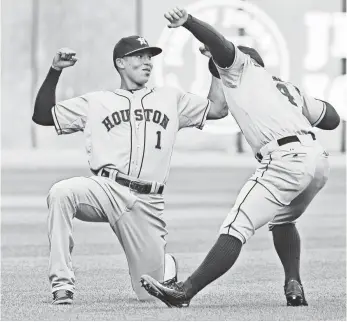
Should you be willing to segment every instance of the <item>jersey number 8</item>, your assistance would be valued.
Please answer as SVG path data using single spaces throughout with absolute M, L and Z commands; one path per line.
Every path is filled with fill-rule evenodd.
M 278 82 L 276 85 L 277 89 L 285 96 L 286 96 L 291 104 L 297 107 L 302 107 L 302 104 L 300 104 L 300 100 L 301 102 L 302 100 L 300 93 L 299 94 L 294 86 L 292 87 L 294 88 L 290 88 L 284 83 Z M 292 94 L 291 92 L 292 89 Z M 293 92 L 294 90 L 294 94 Z

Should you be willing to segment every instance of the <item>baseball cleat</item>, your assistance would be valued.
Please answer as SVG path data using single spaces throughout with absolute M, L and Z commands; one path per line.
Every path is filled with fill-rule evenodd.
M 65 290 L 59 290 L 54 292 L 53 293 L 53 299 L 52 304 L 55 305 L 65 305 L 72 304 L 73 302 L 73 294 L 71 291 Z
M 284 287 L 284 291 L 287 301 L 287 306 L 308 306 L 308 304 L 305 298 L 303 287 L 298 281 L 292 279 L 288 281 Z
M 163 302 L 169 307 L 175 307 L 179 308 L 184 307 L 188 307 L 191 299 L 187 299 L 185 291 L 182 287 L 182 283 L 175 283 L 174 279 L 161 283 L 156 280 L 150 276 L 146 275 L 141 276 L 141 281 L 142 285 L 149 294 L 157 298 Z

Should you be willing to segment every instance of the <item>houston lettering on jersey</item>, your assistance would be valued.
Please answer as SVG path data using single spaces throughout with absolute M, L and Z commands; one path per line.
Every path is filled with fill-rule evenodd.
M 145 118 L 146 121 L 151 121 L 158 124 L 166 129 L 169 122 L 169 119 L 166 114 L 162 113 L 161 111 L 150 109 L 136 109 L 134 112 L 136 121 L 141 121 Z M 130 118 L 130 113 L 129 109 L 124 110 L 116 111 L 105 118 L 102 122 L 109 132 L 114 126 L 118 125 L 122 122 L 129 122 Z

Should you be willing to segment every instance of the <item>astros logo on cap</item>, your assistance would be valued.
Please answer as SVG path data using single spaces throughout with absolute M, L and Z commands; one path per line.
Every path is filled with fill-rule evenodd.
M 148 45 L 147 41 L 142 37 L 138 37 L 140 38 L 135 39 L 139 41 L 141 45 Z

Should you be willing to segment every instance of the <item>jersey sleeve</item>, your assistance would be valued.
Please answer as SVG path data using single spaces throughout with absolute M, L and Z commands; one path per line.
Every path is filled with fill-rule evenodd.
M 179 93 L 178 102 L 179 126 L 180 129 L 186 127 L 195 127 L 199 129 L 202 129 L 205 123 L 207 115 L 209 111 L 210 107 L 210 101 L 207 99 L 189 92 L 185 93 L 181 92 L 183 93 Z
M 87 117 L 91 96 L 92 95 L 85 95 L 58 102 L 52 109 L 52 112 L 55 128 L 58 134 L 59 135 L 64 134 L 68 134 L 84 130 L 85 125 Z
M 302 112 L 304 116 L 308 119 L 310 123 L 313 127 L 319 124 L 323 118 L 326 112 L 326 106 L 325 102 L 307 95 L 303 95 L 304 102 Z
M 217 68 L 223 83 L 226 87 L 236 87 L 239 85 L 241 77 L 243 73 L 245 66 L 253 63 L 249 55 L 244 54 L 242 51 L 235 46 L 235 56 L 233 64 L 229 67 L 223 68 L 217 65 L 216 61 L 215 64 Z

